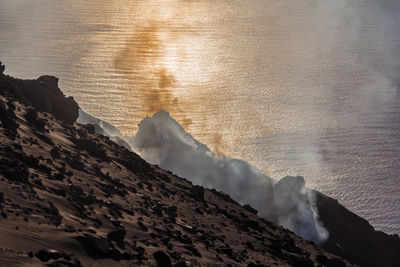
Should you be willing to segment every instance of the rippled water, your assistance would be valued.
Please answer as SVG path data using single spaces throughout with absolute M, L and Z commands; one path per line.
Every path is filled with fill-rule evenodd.
M 87 112 L 110 122 L 127 134 L 135 134 L 138 122 L 160 109 L 167 110 L 196 138 L 218 153 L 244 159 L 263 169 L 273 177 L 278 178 L 288 174 L 305 176 L 308 185 L 337 199 L 348 208 L 367 219 L 378 229 L 393 233 L 400 233 L 400 115 L 398 91 L 399 79 L 400 33 L 399 4 L 393 1 L 297 1 L 132 1 L 92 0 L 88 1 L 16 0 L 0 2 L 0 58 L 6 65 L 7 73 L 18 77 L 33 78 L 43 74 L 52 74 L 60 77 L 60 86 L 66 94 L 72 95 Z

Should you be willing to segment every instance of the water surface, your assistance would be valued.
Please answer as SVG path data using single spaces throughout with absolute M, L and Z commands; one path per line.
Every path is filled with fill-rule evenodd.
M 400 183 L 399 178 L 400 156 L 400 115 L 398 91 L 399 79 L 400 33 L 399 4 L 395 1 L 253 1 L 138 1 L 93 0 L 87 1 L 16 0 L 0 2 L 0 58 L 6 65 L 7 73 L 24 78 L 35 78 L 44 74 L 52 74 L 60 78 L 60 86 L 67 95 L 72 95 L 86 111 L 117 126 L 124 134 L 131 135 L 136 132 L 138 122 L 161 109 L 166 110 L 196 138 L 218 153 L 246 160 L 264 170 L 275 179 L 289 174 L 304 176 L 309 186 L 336 198 L 349 209 L 366 218 L 378 229 L 391 233 L 400 233 Z

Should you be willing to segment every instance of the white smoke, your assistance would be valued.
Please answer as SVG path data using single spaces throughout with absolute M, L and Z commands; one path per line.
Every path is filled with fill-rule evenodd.
M 190 135 L 165 111 L 161 111 L 150 117 L 145 118 L 139 125 L 139 129 L 136 135 L 131 137 L 125 137 L 113 126 L 89 115 L 81 110 L 78 122 L 84 124 L 88 123 L 95 124 L 97 132 L 108 136 L 119 143 L 128 143 L 132 150 L 149 162 L 157 165 L 191 181 L 195 184 L 223 191 L 227 193 L 235 200 L 241 204 L 248 204 L 259 211 L 259 215 L 268 220 L 279 223 L 304 238 L 319 243 L 327 239 L 328 233 L 323 227 L 319 220 L 314 197 L 312 191 L 304 187 L 304 179 L 300 177 L 286 177 L 278 181 L 266 176 L 264 172 L 244 161 L 223 156 L 219 157 L 204 145 L 197 141 Z
M 308 240 L 312 240 L 319 243 L 327 239 L 329 235 L 328 231 L 326 230 L 318 219 L 318 210 L 316 206 L 315 192 L 306 188 L 304 178 L 299 176 L 295 177 L 286 176 L 280 180 L 274 187 L 275 199 L 279 222 L 280 224 L 293 231 L 297 234 Z
M 232 198 L 241 203 L 249 204 L 260 211 L 260 215 L 274 220 L 273 210 L 274 202 L 272 181 L 261 171 L 255 168 L 246 162 L 239 160 L 226 157 L 219 158 L 216 154 L 211 151 L 204 145 L 200 143 L 187 133 L 175 120 L 171 118 L 167 112 L 162 111 L 157 113 L 151 118 L 147 117 L 140 123 L 138 133 L 134 136 L 126 139 L 134 151 L 138 153 L 146 160 L 151 163 L 156 164 L 177 174 L 190 180 L 194 183 L 206 187 L 224 191 L 229 194 Z
M 104 121 L 92 116 L 81 109 L 79 109 L 79 116 L 76 122 L 82 124 L 91 124 L 95 126 L 95 131 L 100 134 L 107 136 L 113 141 L 118 144 L 125 147 L 126 148 L 131 150 L 131 148 L 129 144 L 125 142 L 120 131 L 114 126 Z

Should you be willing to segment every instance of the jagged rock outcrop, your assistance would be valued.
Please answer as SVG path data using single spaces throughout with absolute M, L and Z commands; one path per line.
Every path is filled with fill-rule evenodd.
M 68 124 L 75 122 L 79 114 L 79 106 L 72 97 L 65 97 L 64 95 L 58 86 L 58 78 L 51 76 L 42 76 L 35 80 L 23 80 L 14 78 L 3 74 L 5 67 L 0 63 L 0 93 L 6 93 L 10 96 L 14 97 L 18 100 L 30 104 L 38 110 L 50 113 L 56 118 Z

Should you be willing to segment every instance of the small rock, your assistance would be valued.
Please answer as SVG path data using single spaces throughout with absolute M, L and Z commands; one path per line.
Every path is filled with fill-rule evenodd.
M 90 227 L 86 230 L 89 232 L 95 234 L 97 233 L 95 229 L 91 227 Z
M 5 65 L 2 65 L 1 61 L 0 64 L 0 74 L 3 74 L 5 70 Z
M 182 261 L 174 265 L 174 267 L 193 267 L 193 264 L 189 261 Z
M 192 197 L 196 200 L 200 201 L 204 201 L 204 188 L 200 186 L 196 185 L 192 187 L 191 192 Z
M 95 126 L 92 124 L 85 124 L 87 125 L 83 125 L 83 126 L 87 131 L 89 134 L 94 134 L 95 132 Z
M 247 241 L 245 244 L 247 247 L 248 248 L 252 250 L 255 250 L 254 247 L 251 242 Z
M 166 208 L 166 210 L 165 210 L 167 214 L 171 221 L 171 222 L 175 223 L 176 221 L 176 217 L 178 216 L 177 212 L 177 208 L 176 206 L 173 206 Z
M 62 257 L 62 255 L 59 251 L 51 249 L 41 249 L 35 254 L 36 258 L 37 258 L 43 262 L 46 262 L 53 259 L 54 260 L 56 260 Z
M 194 247 L 196 246 L 191 245 L 187 245 L 182 247 L 186 248 L 185 249 L 193 253 L 193 255 L 198 256 L 196 257 L 201 257 L 201 255 L 199 251 Z
M 59 260 L 49 264 L 46 265 L 49 267 L 82 267 L 82 266 L 79 260 L 76 259 L 72 262 L 64 260 Z

